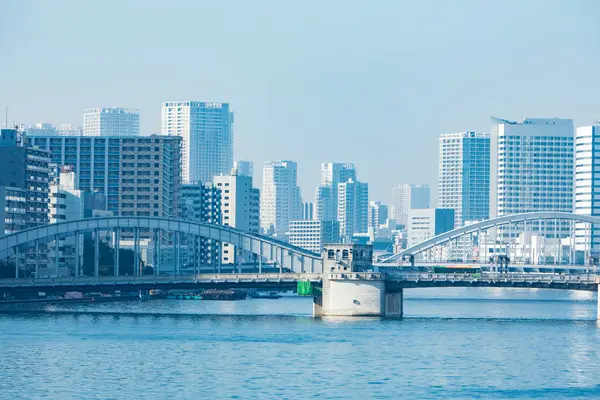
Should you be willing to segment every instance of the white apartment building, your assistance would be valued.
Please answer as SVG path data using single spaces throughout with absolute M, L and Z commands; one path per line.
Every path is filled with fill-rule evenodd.
M 465 222 L 489 219 L 490 153 L 490 139 L 488 134 L 472 132 L 459 132 L 441 134 L 439 141 L 438 207 L 455 209 L 455 226 L 463 226 Z
M 301 220 L 302 221 L 290 221 L 290 228 L 288 234 L 288 239 L 290 244 L 294 245 L 319 254 L 322 252 L 324 243 L 339 243 L 339 223 L 335 221 Z
M 233 165 L 233 113 L 227 103 L 186 101 L 164 102 L 162 108 L 161 131 L 163 135 L 182 136 L 182 179 L 184 183 L 203 182 L 212 182 L 215 176 L 229 174 Z
M 274 235 L 285 241 L 286 234 L 289 230 L 289 222 L 293 220 L 301 220 L 302 214 L 302 204 L 300 190 L 297 184 L 297 164 L 292 161 L 277 161 L 265 163 L 263 170 L 263 177 L 260 207 L 260 217 L 262 230 L 267 234 Z
M 338 219 L 340 226 L 340 240 L 350 243 L 354 234 L 363 234 L 368 233 L 368 213 L 369 209 L 368 190 L 368 184 L 350 179 L 346 182 L 338 184 Z
M 214 186 L 221 191 L 221 223 L 226 226 L 230 226 L 240 230 L 256 233 L 260 233 L 260 195 L 259 190 L 253 187 L 252 178 L 248 176 L 236 175 L 223 175 L 214 177 Z M 247 262 L 251 262 L 251 254 L 238 254 L 235 247 L 228 243 L 222 243 L 221 256 L 221 260 L 222 264 L 235 264 L 240 256 Z
M 49 196 L 50 200 L 48 219 L 50 224 L 78 220 L 84 218 L 84 202 L 82 190 L 76 190 L 76 178 L 75 173 L 68 167 L 63 167 L 56 182 L 49 187 L 50 192 Z M 80 234 L 59 239 L 58 248 L 56 242 L 52 242 L 48 256 L 50 260 L 54 260 L 57 256 L 56 252 L 58 251 L 59 264 L 73 272 L 74 275 L 79 275 L 79 271 L 74 271 L 76 265 L 81 266 L 81 257 L 83 254 L 83 235 Z M 78 263 L 76 259 L 79 255 L 80 259 Z
M 140 134 L 140 128 L 139 111 L 135 109 L 117 108 L 95 108 L 84 110 L 83 136 L 135 136 Z
M 429 185 L 423 184 L 401 184 L 399 185 L 394 185 L 392 189 L 392 201 L 390 209 L 391 219 L 395 219 L 397 224 L 407 226 L 408 214 L 409 210 L 414 209 L 425 209 L 430 207 L 430 189 Z
M 574 214 L 593 216 L 600 216 L 600 180 L 597 179 L 600 173 L 600 124 L 597 125 L 578 127 L 575 134 L 575 189 Z M 575 223 L 575 250 L 582 251 L 589 251 L 596 256 L 600 251 L 600 226 L 581 223 Z
M 490 139 L 490 218 L 517 213 L 544 211 L 573 212 L 573 174 L 574 134 L 572 119 L 546 118 L 524 118 L 519 121 L 510 121 L 493 117 Z M 569 223 L 550 220 L 528 221 L 527 229 L 550 238 L 557 236 L 564 237 L 570 234 Z M 514 242 L 525 227 L 521 224 L 512 224 L 498 228 L 498 239 L 503 243 Z

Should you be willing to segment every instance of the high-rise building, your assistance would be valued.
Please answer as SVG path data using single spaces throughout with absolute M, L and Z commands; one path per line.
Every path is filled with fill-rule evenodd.
M 348 163 L 323 163 L 321 167 L 321 181 L 316 190 L 315 200 L 316 210 L 316 220 L 337 220 L 338 210 L 338 184 L 342 182 L 346 182 L 350 179 L 357 181 L 356 170 L 354 164 Z
M 303 202 L 302 205 L 302 220 L 314 220 L 314 203 L 312 202 Z
M 0 186 L 0 236 L 14 233 L 27 228 L 26 213 L 27 206 L 26 197 L 26 192 L 24 189 L 7 186 Z
M 236 159 L 234 162 L 233 168 L 236 172 L 236 175 L 251 177 L 253 177 L 253 162 L 240 159 Z
M 413 246 L 433 237 L 453 229 L 455 218 L 453 209 L 429 208 L 431 209 L 412 209 L 408 211 L 407 226 L 407 237 L 408 247 Z M 417 258 L 432 261 L 432 252 L 436 250 L 424 252 L 419 254 Z
M 213 224 L 220 224 L 222 215 L 221 208 L 221 190 L 211 184 L 194 183 L 192 184 L 183 184 L 181 187 L 180 207 L 182 219 L 197 222 L 201 222 Z M 184 250 L 181 255 L 183 265 L 198 272 L 202 266 L 217 265 L 220 254 L 219 244 L 214 241 L 195 235 L 186 235 L 182 234 L 180 240 L 181 250 Z
M 402 184 L 398 185 L 394 185 L 392 191 L 392 200 L 390 213 L 392 219 L 396 220 L 396 223 L 400 225 L 407 226 L 408 215 L 408 211 L 412 209 L 426 209 L 430 207 L 430 189 L 429 185 L 423 184 Z
M 349 179 L 348 181 L 338 184 L 338 219 L 340 226 L 340 239 L 346 242 L 350 243 L 354 234 L 368 233 L 368 209 L 369 205 L 368 196 L 368 184 L 359 182 Z
M 596 161 L 600 159 L 600 123 L 592 126 L 585 126 L 576 128 L 575 141 L 575 190 L 574 213 L 579 215 L 600 216 L 600 180 L 595 179 L 600 175 L 600 164 Z M 575 225 L 575 250 L 582 251 L 589 251 L 596 256 L 600 251 L 600 225 L 577 223 Z
M 253 181 L 250 176 L 236 175 L 223 175 L 214 177 L 214 186 L 220 190 L 221 214 L 221 223 L 226 226 L 230 226 L 239 230 L 255 233 L 260 233 L 260 193 L 258 189 L 253 187 Z M 222 264 L 234 264 L 238 262 L 238 257 L 247 262 L 252 261 L 252 254 L 241 252 L 232 245 L 228 243 L 222 243 L 221 260 Z
M 50 153 L 51 161 L 61 167 L 69 166 L 76 175 L 76 187 L 80 190 L 104 195 L 106 200 L 106 210 L 111 211 L 118 216 L 145 216 L 178 217 L 178 199 L 180 187 L 180 147 L 181 137 L 157 135 L 150 136 L 106 137 L 68 136 L 42 136 L 28 135 L 25 141 L 45 153 Z
M 492 126 L 490 138 L 490 218 L 526 212 L 545 211 L 572 212 L 573 206 L 573 173 L 574 133 L 572 119 L 561 119 L 525 118 L 517 122 L 492 117 Z M 564 237 L 569 235 L 569 222 L 557 222 L 553 220 L 527 221 L 527 230 L 549 237 Z M 524 229 L 523 223 L 499 227 L 499 239 L 505 243 L 515 239 Z
M 25 190 L 26 204 L 26 212 L 25 219 L 27 228 L 48 224 L 48 218 L 50 167 L 50 153 L 46 150 L 23 144 L 20 140 L 18 131 L 13 129 L 1 129 L 0 134 L 0 186 L 5 186 L 13 188 L 19 188 Z
M 139 111 L 134 109 L 116 108 L 95 108 L 84 110 L 83 136 L 135 136 L 140 134 Z M 40 134 L 39 131 L 34 134 Z
M 369 228 L 373 228 L 373 232 L 376 236 L 378 230 L 380 226 L 386 224 L 388 217 L 389 217 L 388 206 L 384 204 L 380 201 L 372 201 L 369 203 L 368 224 Z
M 260 207 L 260 213 L 261 227 L 265 233 L 277 236 L 284 240 L 289 229 L 289 222 L 293 220 L 301 220 L 302 212 L 302 203 L 300 193 L 300 189 L 297 184 L 297 164 L 292 161 L 277 161 L 265 163 L 263 170 L 263 177 Z
M 441 134 L 439 141 L 438 207 L 446 209 L 450 208 L 455 210 L 455 226 L 463 226 L 465 222 L 489 219 L 490 153 L 490 139 L 488 134 L 472 132 L 460 132 Z
M 185 101 L 163 102 L 162 109 L 161 134 L 165 135 L 178 136 L 182 137 L 182 170 L 183 182 L 187 183 L 198 182 L 212 182 L 215 176 L 224 175 L 231 173 L 233 162 L 233 113 L 227 103 Z
M 324 243 L 339 243 L 340 240 L 339 235 L 340 230 L 338 221 L 301 220 L 303 221 L 290 221 L 290 229 L 288 235 L 290 244 L 294 245 L 319 254 L 322 252 Z

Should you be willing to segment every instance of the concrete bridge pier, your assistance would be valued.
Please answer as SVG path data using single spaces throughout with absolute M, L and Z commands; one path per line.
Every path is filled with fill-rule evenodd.
M 332 316 L 359 317 L 378 317 L 403 318 L 403 289 L 389 287 L 385 274 L 365 273 L 351 273 L 323 273 L 322 288 L 322 295 L 314 297 L 313 312 L 313 317 Z

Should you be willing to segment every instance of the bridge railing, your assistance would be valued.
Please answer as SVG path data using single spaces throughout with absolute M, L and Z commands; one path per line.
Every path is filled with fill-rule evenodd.
M 593 274 L 570 274 L 548 273 L 498 273 L 494 272 L 470 273 L 423 273 L 400 272 L 387 274 L 391 279 L 412 280 L 442 280 L 479 281 L 483 280 L 508 281 L 538 281 L 552 282 L 557 281 L 566 282 L 570 281 L 575 282 L 579 282 L 594 283 L 596 279 L 597 275 Z

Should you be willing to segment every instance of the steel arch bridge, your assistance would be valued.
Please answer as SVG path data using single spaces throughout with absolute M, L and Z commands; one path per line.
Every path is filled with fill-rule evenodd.
M 399 252 L 381 261 L 381 263 L 393 262 L 399 258 L 420 253 L 449 242 L 460 237 L 501 226 L 515 223 L 539 220 L 566 220 L 600 225 L 600 217 L 582 215 L 560 212 L 544 212 L 533 212 L 508 215 L 479 222 L 452 230 L 433 237 Z
M 300 272 L 322 272 L 322 262 L 321 255 L 266 236 L 235 229 L 227 226 L 198 222 L 156 217 L 136 217 L 110 217 L 90 218 L 52 224 L 31 228 L 0 237 L 0 261 L 16 254 L 16 250 L 29 247 L 35 244 L 44 243 L 91 231 L 102 231 L 127 229 L 137 231 L 148 231 L 158 230 L 188 234 L 230 244 L 256 255 L 291 271 Z

